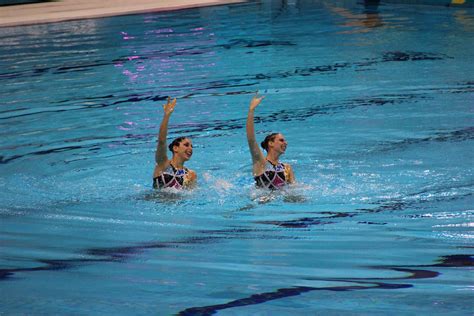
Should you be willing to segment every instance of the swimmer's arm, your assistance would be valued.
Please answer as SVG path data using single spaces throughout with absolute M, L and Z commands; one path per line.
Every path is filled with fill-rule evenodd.
M 163 119 L 161 123 L 158 137 L 158 141 L 155 156 L 155 161 L 158 166 L 162 166 L 168 161 L 166 143 L 168 128 L 169 119 L 173 111 L 176 104 L 176 98 L 170 102 L 170 98 L 168 96 L 167 103 L 163 105 L 164 113 Z
M 288 181 L 291 185 L 292 184 L 296 183 L 296 181 L 294 173 L 292 168 L 289 164 L 288 167 Z
M 255 134 L 254 121 L 254 113 L 255 109 L 260 103 L 264 97 L 258 97 L 258 91 L 251 101 L 248 114 L 246 125 L 246 130 L 248 143 L 250 152 L 252 157 L 253 165 L 253 171 L 254 175 L 262 173 L 258 171 L 264 167 L 265 158 L 257 143 Z
M 195 171 L 188 169 L 188 173 L 185 179 L 184 186 L 184 187 L 188 188 L 192 188 L 196 187 L 197 181 L 197 175 Z

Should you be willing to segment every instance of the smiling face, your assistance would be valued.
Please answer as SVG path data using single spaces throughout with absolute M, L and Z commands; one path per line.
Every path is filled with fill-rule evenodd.
M 286 151 L 287 145 L 288 145 L 286 140 L 282 134 L 276 134 L 273 138 L 273 139 L 268 142 L 268 150 L 271 151 L 271 150 L 275 151 L 280 154 L 282 154 Z
M 190 159 L 193 153 L 193 147 L 192 142 L 189 138 L 185 138 L 177 145 L 173 146 L 173 155 L 177 155 L 179 157 L 184 161 L 186 161 Z

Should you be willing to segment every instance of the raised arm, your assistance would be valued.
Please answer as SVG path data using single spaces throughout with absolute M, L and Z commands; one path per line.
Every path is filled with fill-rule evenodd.
M 253 167 L 253 171 L 254 175 L 262 174 L 265 162 L 265 158 L 256 140 L 254 124 L 254 112 L 255 108 L 259 105 L 265 96 L 259 97 L 257 92 L 253 97 L 250 103 L 248 115 L 246 125 L 246 130 L 248 143 L 250 152 L 252 157 Z
M 173 111 L 177 101 L 176 98 L 171 101 L 170 97 L 168 97 L 167 102 L 163 107 L 164 111 L 164 115 L 161 123 L 159 131 L 158 140 L 155 156 L 156 165 L 160 166 L 164 164 L 168 161 L 167 152 L 167 146 L 166 141 L 168 129 L 168 125 L 169 119 Z

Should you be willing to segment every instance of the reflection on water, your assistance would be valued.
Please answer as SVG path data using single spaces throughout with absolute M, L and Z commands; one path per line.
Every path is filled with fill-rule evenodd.
M 348 27 L 350 30 L 341 32 L 344 33 L 361 33 L 370 32 L 372 28 L 386 26 L 390 25 L 390 22 L 384 23 L 380 14 L 378 8 L 380 1 L 370 0 L 365 0 L 363 6 L 363 12 L 359 14 L 356 14 L 345 8 L 333 6 L 328 3 L 324 3 L 329 9 L 332 13 L 336 14 L 345 19 L 345 22 L 339 24 L 344 27 Z

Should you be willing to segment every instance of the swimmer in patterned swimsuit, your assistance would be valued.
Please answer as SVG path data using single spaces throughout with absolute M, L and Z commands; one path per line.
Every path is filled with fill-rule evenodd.
M 290 165 L 279 162 L 279 157 L 286 151 L 287 143 L 284 137 L 281 133 L 273 133 L 267 136 L 261 144 L 267 153 L 266 157 L 260 149 L 256 141 L 254 125 L 254 109 L 260 104 L 264 97 L 258 97 L 258 91 L 251 100 L 247 120 L 246 127 L 248 143 L 253 163 L 253 173 L 257 187 L 267 188 L 272 190 L 279 189 L 286 186 L 288 184 L 295 182 L 295 177 L 292 169 Z
M 184 163 L 190 159 L 193 152 L 193 148 L 191 140 L 189 138 L 183 137 L 176 138 L 167 148 L 172 152 L 172 158 L 169 160 L 166 152 L 166 141 L 169 119 L 173 111 L 177 101 L 176 98 L 171 101 L 169 97 L 167 103 L 163 106 L 164 114 L 160 128 L 158 138 L 158 142 L 155 157 L 156 164 L 153 175 L 153 188 L 173 188 L 178 189 L 187 188 L 194 185 L 196 183 L 197 177 L 196 173 L 192 170 L 185 168 Z

